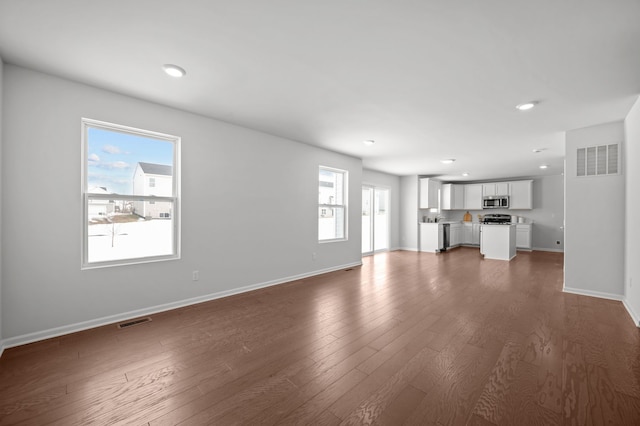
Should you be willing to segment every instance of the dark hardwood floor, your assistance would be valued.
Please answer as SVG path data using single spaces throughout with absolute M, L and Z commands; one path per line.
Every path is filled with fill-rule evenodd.
M 151 316 L 153 321 L 123 329 L 113 325 L 6 350 L 0 361 L 0 424 L 57 425 L 115 424 L 152 425 L 218 425 L 239 424 L 258 425 L 343 424 L 412 425 L 640 425 L 640 332 L 619 302 L 562 293 L 563 254 L 542 252 L 520 253 L 512 262 L 481 260 L 477 249 L 461 248 L 442 254 L 395 252 L 363 258 L 363 267 L 331 273 Z

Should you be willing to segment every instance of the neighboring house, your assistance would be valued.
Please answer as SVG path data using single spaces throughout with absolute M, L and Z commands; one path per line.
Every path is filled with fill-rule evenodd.
M 135 169 L 133 179 L 133 194 L 139 195 L 172 196 L 172 167 L 167 165 L 139 162 Z M 173 214 L 171 210 L 172 206 L 170 202 L 157 202 L 151 201 L 145 202 L 136 200 L 133 204 L 133 212 L 138 215 L 145 218 L 171 218 Z
M 99 218 L 103 218 L 110 214 L 114 213 L 115 209 L 115 204 L 114 200 L 110 200 L 90 199 L 88 203 L 88 210 L 87 212 L 89 220 Z M 89 189 L 89 193 L 100 194 L 110 194 L 105 187 L 93 187 Z

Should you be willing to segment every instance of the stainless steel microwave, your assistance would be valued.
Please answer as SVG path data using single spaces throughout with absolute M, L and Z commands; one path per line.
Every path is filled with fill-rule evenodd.
M 507 209 L 509 208 L 509 196 L 484 196 L 483 199 L 483 208 L 486 209 L 498 208 Z

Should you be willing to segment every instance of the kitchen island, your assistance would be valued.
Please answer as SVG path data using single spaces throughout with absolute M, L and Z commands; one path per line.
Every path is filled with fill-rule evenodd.
M 482 224 L 480 232 L 480 251 L 485 259 L 510 260 L 516 256 L 516 224 Z

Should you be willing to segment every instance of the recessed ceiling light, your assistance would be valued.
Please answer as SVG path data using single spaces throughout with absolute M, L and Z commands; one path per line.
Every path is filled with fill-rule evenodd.
M 543 151 L 545 149 L 543 148 L 536 148 L 531 151 L 534 153 L 539 153 Z
M 364 140 L 363 143 L 364 144 L 368 146 L 374 145 L 375 143 L 375 141 L 373 140 Z
M 521 111 L 526 111 L 531 109 L 535 107 L 539 102 L 537 101 L 532 101 L 517 105 L 516 108 L 517 109 Z
M 169 75 L 173 77 L 178 78 L 183 77 L 186 73 L 186 71 L 182 68 L 176 65 L 172 64 L 166 64 L 162 66 L 163 70 Z
M 462 176 L 466 177 L 470 175 L 469 174 L 468 172 L 464 172 L 463 174 L 462 172 Z
M 446 164 L 450 164 L 456 161 L 455 159 L 444 159 L 440 160 L 442 162 L 440 163 Z
M 538 167 L 541 169 L 547 169 L 549 166 L 545 164 L 541 165 Z

